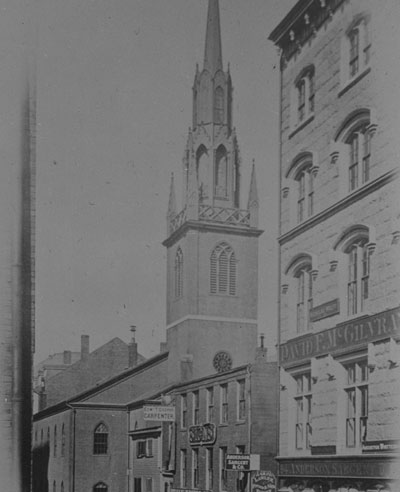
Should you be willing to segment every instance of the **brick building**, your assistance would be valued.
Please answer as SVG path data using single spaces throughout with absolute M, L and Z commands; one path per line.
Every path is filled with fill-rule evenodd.
M 400 476 L 398 464 L 400 374 L 398 341 L 400 333 L 399 282 L 399 221 L 400 217 L 398 171 L 399 86 L 397 68 L 398 29 L 393 19 L 399 19 L 399 4 L 390 0 L 382 2 L 363 0 L 300 0 L 271 34 L 270 39 L 281 49 L 280 128 L 281 142 L 280 165 L 280 245 L 279 336 L 280 392 L 279 477 L 281 490 L 312 490 L 319 492 L 350 490 L 398 490 Z

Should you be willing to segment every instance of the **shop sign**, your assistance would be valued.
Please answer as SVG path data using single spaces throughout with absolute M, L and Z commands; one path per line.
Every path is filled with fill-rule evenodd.
M 396 479 L 400 478 L 400 470 L 398 469 L 397 462 L 386 459 L 366 459 L 365 454 L 362 458 L 357 460 L 348 458 L 344 461 L 334 460 L 323 460 L 308 461 L 299 459 L 281 462 L 279 466 L 279 475 L 283 477 L 297 477 L 301 476 L 320 477 L 330 477 L 363 478 L 377 478 Z
M 400 442 L 394 441 L 371 441 L 363 444 L 362 447 L 362 453 L 387 452 L 400 452 Z
M 215 425 L 211 423 L 200 425 L 196 425 L 189 427 L 188 431 L 189 437 L 189 443 L 192 445 L 200 445 L 213 444 L 216 439 L 216 429 Z
M 329 317 L 334 315 L 339 314 L 339 299 L 335 299 L 310 309 L 310 321 L 313 322 Z
M 257 454 L 227 454 L 226 459 L 226 470 L 240 471 L 259 470 L 260 466 L 260 456 Z
M 276 478 L 274 474 L 270 471 L 258 471 L 252 476 L 251 481 L 251 492 L 276 492 Z
M 167 422 L 175 422 L 175 406 L 169 406 L 154 405 L 150 406 L 143 406 L 143 420 L 149 420 Z
M 368 342 L 391 336 L 397 338 L 400 334 L 400 308 L 395 308 L 372 316 L 360 318 L 351 322 L 339 324 L 333 328 L 313 334 L 307 335 L 285 343 L 280 346 L 280 363 L 285 367 L 293 363 L 330 353 L 333 354 L 345 348 L 354 349 L 355 347 L 366 346 Z
M 212 492 L 206 489 L 193 489 L 175 488 L 171 488 L 170 491 L 173 492 Z

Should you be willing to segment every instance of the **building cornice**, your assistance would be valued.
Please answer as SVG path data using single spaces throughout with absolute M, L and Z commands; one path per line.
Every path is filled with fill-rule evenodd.
M 189 231 L 193 230 L 205 232 L 217 232 L 229 235 L 238 235 L 250 237 L 259 237 L 264 231 L 257 228 L 247 227 L 241 227 L 236 225 L 232 225 L 220 223 L 189 220 L 184 223 L 166 239 L 162 243 L 164 246 L 169 247 L 175 243 Z
M 354 192 L 348 195 L 331 206 L 298 225 L 294 228 L 285 233 L 278 238 L 279 243 L 281 246 L 319 224 L 344 209 L 397 178 L 400 172 L 396 170 L 392 170 L 369 182 Z
M 166 326 L 167 330 L 184 322 L 188 320 L 193 320 L 208 321 L 217 322 L 236 323 L 257 324 L 257 319 L 243 318 L 233 318 L 213 316 L 199 315 L 187 315 Z

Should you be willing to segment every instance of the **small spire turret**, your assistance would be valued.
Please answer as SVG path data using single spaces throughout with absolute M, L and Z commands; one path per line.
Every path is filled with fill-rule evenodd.
M 250 213 L 250 225 L 253 227 L 258 227 L 258 217 L 259 207 L 258 194 L 256 178 L 255 161 L 253 158 L 252 170 L 249 193 L 248 204 L 247 208 Z
M 168 205 L 167 214 L 167 232 L 169 235 L 170 231 L 170 226 L 171 220 L 175 217 L 177 213 L 176 208 L 176 201 L 174 183 L 174 176 L 172 172 L 171 174 L 170 189 Z

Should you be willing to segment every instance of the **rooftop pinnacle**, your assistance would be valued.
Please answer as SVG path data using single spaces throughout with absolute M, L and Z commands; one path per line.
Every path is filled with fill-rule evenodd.
M 207 25 L 204 60 L 204 69 L 208 71 L 213 75 L 219 70 L 222 70 L 222 57 L 221 38 L 219 4 L 218 0 L 209 0 L 208 7 Z

